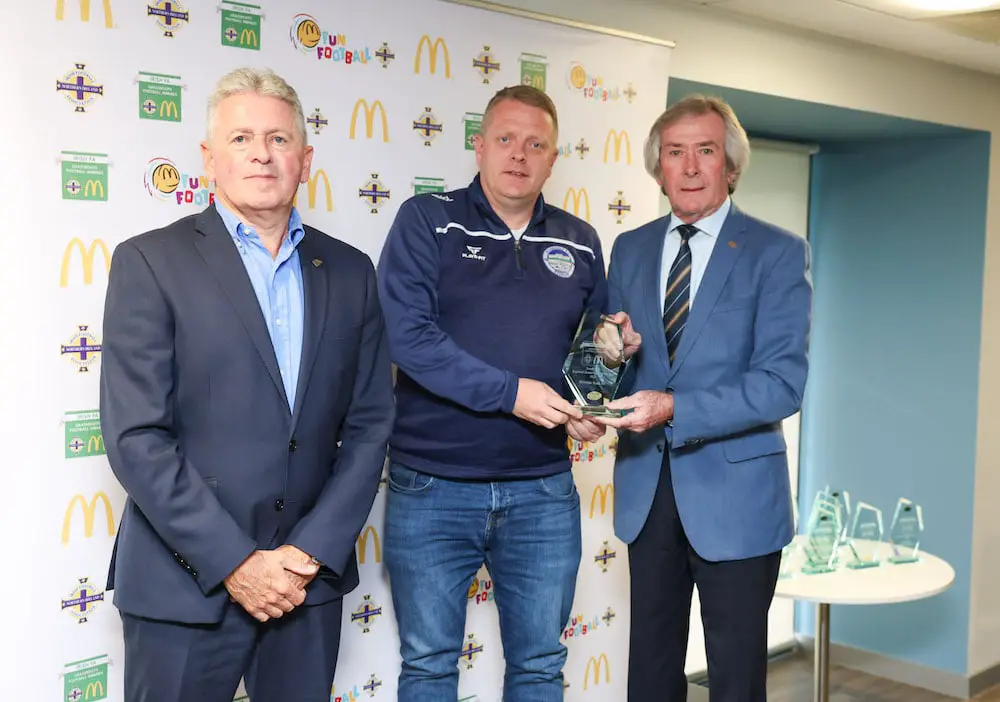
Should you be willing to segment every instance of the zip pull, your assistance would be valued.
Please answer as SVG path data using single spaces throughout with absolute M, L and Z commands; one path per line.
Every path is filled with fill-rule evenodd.
M 521 243 L 520 238 L 516 237 L 514 239 L 514 244 L 518 269 L 523 271 L 523 265 L 521 251 Z

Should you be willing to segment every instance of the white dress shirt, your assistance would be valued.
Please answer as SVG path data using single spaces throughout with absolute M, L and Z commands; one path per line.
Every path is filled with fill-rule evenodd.
M 723 225 L 731 207 L 731 198 L 728 197 L 716 212 L 692 224 L 700 230 L 689 239 L 691 254 L 690 307 L 693 308 L 697 292 Z M 681 238 L 677 229 L 683 222 L 671 214 L 667 222 L 667 231 L 662 253 L 660 281 L 660 296 L 661 316 L 670 269 L 681 245 Z

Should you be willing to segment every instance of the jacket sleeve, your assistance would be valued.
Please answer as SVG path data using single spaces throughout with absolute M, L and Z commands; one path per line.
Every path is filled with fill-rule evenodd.
M 177 439 L 173 397 L 175 391 L 173 313 L 146 258 L 135 245 L 127 241 L 117 247 L 112 259 L 105 305 L 100 390 L 100 417 L 109 463 L 116 478 L 165 544 L 190 566 L 203 593 L 211 592 L 258 547 L 254 540 L 242 530 L 186 456 Z
M 608 312 L 612 314 L 621 311 L 627 311 L 632 319 L 634 328 L 636 327 L 635 310 L 626 309 L 626 301 L 623 292 L 623 274 L 622 252 L 624 239 L 618 237 L 613 244 L 607 280 L 608 294 Z M 620 381 L 615 397 L 620 399 L 630 394 L 635 384 L 637 372 L 635 367 L 639 357 L 634 357 L 627 363 L 625 371 Z M 643 353 L 642 348 L 638 353 Z
M 805 240 L 790 236 L 764 280 L 758 297 L 753 332 L 753 351 L 748 368 L 737 381 L 729 384 L 674 392 L 674 414 L 671 446 L 675 448 L 730 436 L 753 428 L 778 422 L 798 411 L 802 402 L 808 371 L 808 349 L 811 318 L 812 294 L 809 245 Z
M 417 202 L 411 199 L 402 205 L 387 237 L 378 266 L 379 295 L 383 306 L 392 361 L 411 378 L 431 392 L 476 411 L 494 411 L 513 412 L 519 380 L 516 375 L 486 363 L 460 348 L 438 325 L 438 292 L 440 253 L 435 228 Z
M 297 523 L 288 538 L 289 543 L 318 559 L 338 576 L 343 575 L 354 552 L 357 538 L 366 521 L 377 492 L 386 454 L 386 448 L 393 421 L 393 385 L 385 325 L 378 297 L 374 270 L 369 264 L 366 279 L 364 318 L 358 371 L 353 380 L 350 403 L 340 435 L 341 445 L 334 468 L 313 508 Z

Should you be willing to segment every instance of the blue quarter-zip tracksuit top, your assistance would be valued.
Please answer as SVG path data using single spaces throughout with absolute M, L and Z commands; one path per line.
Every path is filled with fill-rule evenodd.
M 387 327 L 392 360 L 397 365 L 396 418 L 389 448 L 392 460 L 418 471 L 452 479 L 497 480 L 547 476 L 570 469 L 565 428 L 546 429 L 513 416 L 519 377 L 540 380 L 567 397 L 561 369 L 584 309 L 607 310 L 607 283 L 600 241 L 592 225 L 538 198 L 529 226 L 518 241 L 488 203 L 477 176 L 466 189 L 413 196 L 401 206 L 384 245 L 378 268 L 379 292 Z

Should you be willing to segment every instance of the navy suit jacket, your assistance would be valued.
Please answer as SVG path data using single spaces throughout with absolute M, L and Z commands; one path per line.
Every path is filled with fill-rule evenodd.
M 113 254 L 105 308 L 100 400 L 102 429 L 112 470 L 128 494 L 107 582 L 119 610 L 144 617 L 188 623 L 220 622 L 229 597 L 222 580 L 254 551 L 291 543 L 325 563 L 307 591 L 306 605 L 334 600 L 357 586 L 356 541 L 378 490 L 393 413 L 391 366 L 373 266 L 367 255 L 308 226 L 298 248 L 304 288 L 303 347 L 295 408 L 289 408 L 274 351 L 257 298 L 236 247 L 215 207 L 121 243 Z
M 622 431 L 618 445 L 614 478 L 616 535 L 628 544 L 636 539 L 647 519 L 659 479 L 664 450 L 670 451 L 670 469 L 678 512 L 691 546 L 704 560 L 715 561 L 743 559 L 778 551 L 793 537 L 792 507 L 782 420 L 800 409 L 806 381 L 812 294 L 808 242 L 743 213 L 734 205 L 726 218 L 693 303 L 673 366 L 668 361 L 662 314 L 664 291 L 660 289 L 661 259 L 669 217 L 664 217 L 618 237 L 612 250 L 609 274 L 610 311 L 625 310 L 644 340 L 617 395 L 643 390 L 670 391 L 675 402 L 672 422 L 638 433 Z

